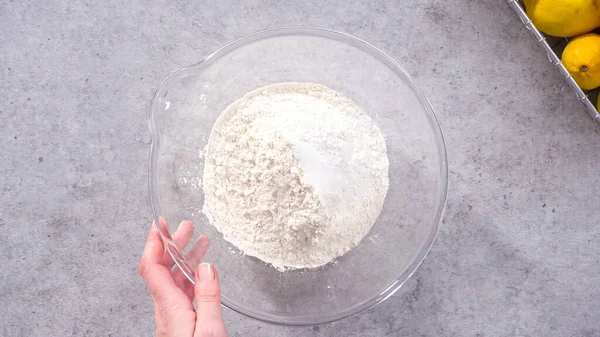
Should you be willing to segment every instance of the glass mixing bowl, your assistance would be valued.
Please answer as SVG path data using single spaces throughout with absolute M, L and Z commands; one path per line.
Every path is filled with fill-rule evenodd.
M 220 49 L 196 64 L 176 71 L 163 82 L 153 98 L 149 120 L 152 137 L 150 172 L 151 202 L 155 220 L 163 217 L 169 226 L 160 232 L 166 246 L 181 270 L 192 280 L 195 266 L 185 259 L 186 249 L 177 249 L 170 236 L 182 220 L 189 219 L 195 224 L 196 235 L 208 236 L 211 246 L 204 260 L 213 263 L 219 272 L 222 292 L 222 303 L 227 307 L 245 315 L 268 322 L 290 325 L 308 325 L 334 321 L 362 311 L 386 299 L 399 289 L 421 263 L 432 244 L 438 230 L 447 195 L 447 162 L 443 138 L 432 107 L 407 73 L 391 58 L 371 45 L 357 38 L 330 30 L 307 28 L 285 28 L 260 32 L 240 39 Z M 281 272 L 255 258 L 244 255 L 224 239 L 201 212 L 203 204 L 202 180 L 203 164 L 202 152 L 214 123 L 225 107 L 251 90 L 276 82 L 311 82 L 325 85 L 352 99 L 374 120 L 385 136 L 390 164 L 388 193 L 380 215 L 368 235 L 350 252 L 323 267 Z

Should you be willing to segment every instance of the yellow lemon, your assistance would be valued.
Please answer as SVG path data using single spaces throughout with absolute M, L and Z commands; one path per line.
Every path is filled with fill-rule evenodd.
M 596 28 L 600 27 L 600 0 L 524 0 L 526 11 L 535 26 L 541 31 L 547 34 L 560 37 L 571 37 L 589 32 Z
M 562 60 L 563 64 L 580 87 L 585 90 L 590 90 L 600 86 L 600 35 L 592 33 L 573 38 L 565 48 L 562 55 Z

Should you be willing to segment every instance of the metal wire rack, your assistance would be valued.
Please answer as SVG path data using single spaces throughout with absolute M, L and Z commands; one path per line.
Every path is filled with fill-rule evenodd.
M 518 0 L 508 0 L 509 4 L 518 15 L 522 22 L 532 35 L 539 45 L 543 48 L 547 55 L 549 60 L 556 68 L 575 93 L 578 99 L 588 112 L 597 125 L 600 127 L 600 114 L 592 102 L 595 102 L 599 94 L 598 90 L 590 91 L 585 91 L 580 88 L 564 66 L 559 56 L 569 40 L 567 39 L 547 36 L 540 32 L 533 24 L 531 20 L 526 13 L 523 4 Z

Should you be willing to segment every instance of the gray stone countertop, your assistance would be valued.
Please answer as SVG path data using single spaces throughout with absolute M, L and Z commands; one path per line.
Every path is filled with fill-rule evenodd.
M 147 163 L 150 139 L 146 119 L 151 97 L 162 80 L 173 70 L 193 63 L 229 41 L 266 28 L 295 25 L 316 26 L 347 32 L 374 44 L 403 64 L 435 106 L 448 147 L 450 189 L 445 221 L 434 247 L 420 268 L 398 293 L 378 306 L 349 319 L 315 327 L 293 328 L 263 324 L 225 309 L 226 326 L 231 337 L 264 336 L 600 336 L 600 129 L 594 124 L 504 0 L 353 1 L 218 1 L 4 1 L 0 5 L 0 137 L 2 148 L 0 155 L 0 336 L 152 336 L 154 331 L 152 302 L 136 269 L 151 220 L 147 182 Z

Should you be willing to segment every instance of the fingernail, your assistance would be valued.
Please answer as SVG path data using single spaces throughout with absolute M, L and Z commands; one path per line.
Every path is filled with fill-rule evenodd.
M 203 263 L 198 266 L 197 271 L 197 279 L 200 281 L 211 281 L 215 280 L 215 272 L 214 268 L 211 264 L 207 263 Z

